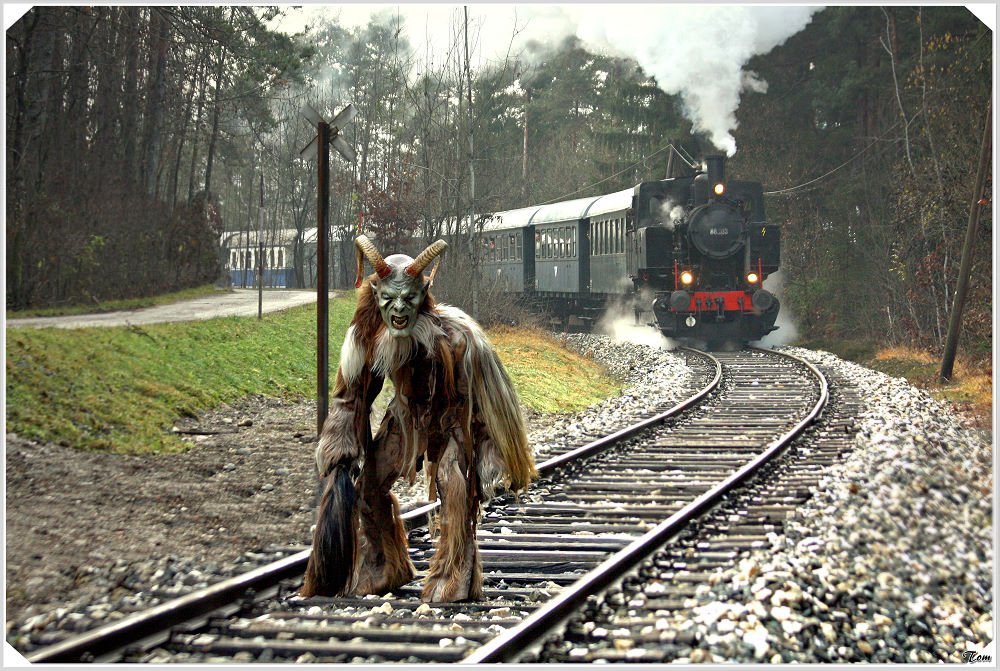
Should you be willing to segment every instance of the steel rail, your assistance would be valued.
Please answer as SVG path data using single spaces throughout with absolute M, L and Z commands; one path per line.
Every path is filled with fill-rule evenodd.
M 97 662 L 107 661 L 130 647 L 155 645 L 168 639 L 171 628 L 187 622 L 205 620 L 210 616 L 236 611 L 240 600 L 251 594 L 260 595 L 275 588 L 281 581 L 304 574 L 311 549 L 307 549 L 272 563 L 208 586 L 140 612 L 37 650 L 25 656 L 30 663 L 70 662 L 85 659 Z M 696 350 L 689 350 L 713 360 L 715 371 L 712 380 L 692 396 L 667 410 L 631 426 L 549 459 L 538 466 L 539 474 L 546 475 L 574 460 L 592 455 L 642 431 L 663 422 L 696 404 L 717 387 L 722 377 L 722 365 L 717 359 Z M 439 500 L 405 511 L 401 516 L 409 530 L 426 525 L 430 514 L 440 506 Z
M 695 394 L 667 410 L 657 414 L 638 423 L 549 459 L 536 467 L 541 475 L 548 475 L 559 467 L 575 460 L 583 458 L 604 450 L 614 444 L 637 434 L 644 430 L 660 424 L 698 403 L 706 396 L 718 387 L 722 376 L 722 366 L 719 360 L 703 352 L 684 347 L 682 348 L 712 360 L 715 371 L 711 380 Z
M 763 452 L 731 475 L 575 582 L 561 591 L 518 625 L 501 633 L 460 661 L 461 664 L 496 663 L 509 661 L 536 643 L 555 626 L 581 607 L 587 598 L 611 585 L 640 563 L 654 551 L 683 531 L 687 524 L 715 506 L 726 494 L 749 479 L 773 459 L 783 453 L 794 439 L 818 418 L 830 397 L 826 378 L 815 366 L 797 357 L 784 353 L 770 352 L 791 359 L 805 366 L 819 381 L 820 393 L 816 404 L 801 421 L 767 445 Z

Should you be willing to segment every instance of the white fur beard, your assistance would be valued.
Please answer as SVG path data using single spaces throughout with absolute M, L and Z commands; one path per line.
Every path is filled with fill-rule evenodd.
M 377 341 L 371 366 L 373 373 L 386 378 L 407 362 L 415 353 L 420 344 L 428 354 L 434 351 L 434 341 L 436 337 L 443 334 L 440 328 L 424 314 L 420 313 L 409 337 L 393 337 L 383 325 L 376 337 Z

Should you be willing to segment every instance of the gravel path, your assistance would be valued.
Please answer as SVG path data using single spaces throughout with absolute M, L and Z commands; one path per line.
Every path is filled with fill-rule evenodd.
M 199 320 L 232 316 L 256 316 L 258 312 L 258 291 L 254 289 L 233 289 L 194 299 L 134 310 L 92 314 L 49 317 L 17 318 L 6 321 L 6 327 L 67 328 L 105 327 Z M 263 313 L 284 310 L 316 301 L 316 292 L 305 290 L 265 290 L 260 300 Z
M 993 595 L 992 451 L 989 438 L 964 428 L 948 408 L 906 383 L 821 353 L 788 348 L 805 358 L 838 371 L 870 395 L 854 452 L 828 473 L 824 488 L 787 526 L 774 551 L 744 556 L 741 563 L 705 585 L 693 607 L 699 618 L 664 623 L 664 631 L 692 630 L 690 654 L 677 661 L 807 662 L 962 662 L 962 652 L 981 649 L 994 638 Z M 23 651 L 50 641 L 62 630 L 83 630 L 277 557 L 281 547 L 308 543 L 313 493 L 313 404 L 286 404 L 255 398 L 177 428 L 220 432 L 190 438 L 198 444 L 186 454 L 144 459 L 82 453 L 7 436 L 7 640 Z M 625 416 L 680 399 L 688 379 L 682 356 L 638 345 L 621 345 L 597 336 L 567 336 L 567 340 L 599 361 L 614 362 L 630 388 L 621 396 L 574 415 L 529 416 L 530 437 L 539 450 L 558 450 L 583 433 L 623 424 Z M 397 490 L 405 500 L 420 500 L 422 490 Z

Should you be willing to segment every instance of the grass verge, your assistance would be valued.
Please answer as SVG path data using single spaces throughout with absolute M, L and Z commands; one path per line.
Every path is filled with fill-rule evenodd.
M 987 429 L 992 427 L 992 366 L 989 358 L 972 361 L 959 357 L 955 365 L 952 380 L 943 383 L 939 379 L 941 359 L 925 351 L 907 347 L 882 347 L 866 341 L 838 341 L 816 340 L 800 343 L 803 347 L 827 350 L 838 356 L 892 376 L 904 378 L 916 387 L 926 390 L 935 398 L 950 403 L 958 413 L 967 419 L 977 428 Z
M 522 329 L 498 328 L 490 331 L 489 336 L 514 383 L 523 404 L 539 412 L 567 412 L 580 410 L 620 392 L 623 386 L 608 377 L 596 362 L 563 348 L 557 339 L 540 329 Z
M 255 319 L 230 317 L 205 321 L 118 328 L 58 329 L 9 328 L 6 333 L 6 396 L 7 430 L 29 438 L 81 448 L 131 454 L 181 451 L 189 445 L 168 432 L 176 419 L 253 394 L 292 398 L 315 397 L 315 306 L 305 306 Z M 526 406 L 541 412 L 577 410 L 617 392 L 621 386 L 606 377 L 596 363 L 559 347 L 556 341 L 540 332 L 505 331 L 490 335 Z M 353 296 L 330 302 L 330 377 L 338 364 L 340 346 L 354 310 Z

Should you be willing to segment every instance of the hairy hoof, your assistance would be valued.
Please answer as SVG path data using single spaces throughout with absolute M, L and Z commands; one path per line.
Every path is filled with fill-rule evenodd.
M 483 599 L 482 574 L 477 547 L 473 543 L 467 547 L 463 563 L 448 576 L 439 570 L 440 564 L 436 555 L 422 591 L 421 598 L 423 602 L 453 602 Z
M 481 581 L 477 584 L 473 585 L 465 581 L 442 579 L 428 579 L 422 591 L 421 600 L 425 602 L 455 602 L 477 600 L 483 600 L 483 591 Z
M 398 566 L 392 570 L 383 566 L 381 571 L 362 566 L 358 570 L 354 584 L 349 591 L 356 595 L 366 595 L 373 594 L 380 595 L 391 592 L 413 580 L 416 574 L 413 564 L 408 559 L 406 564 Z

